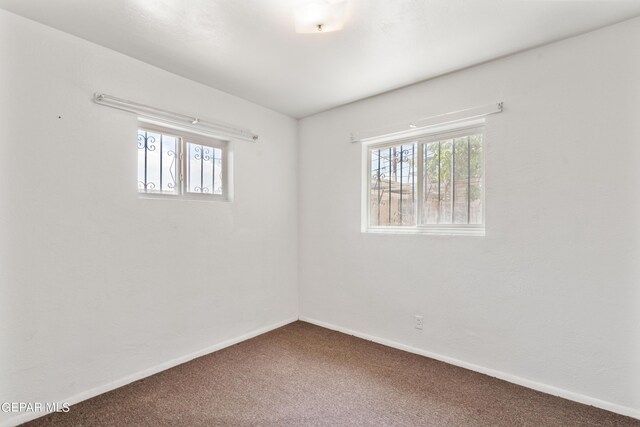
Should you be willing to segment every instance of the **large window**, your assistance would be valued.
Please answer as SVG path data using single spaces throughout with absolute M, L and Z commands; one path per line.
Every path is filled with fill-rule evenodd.
M 364 231 L 377 232 L 410 232 L 434 234 L 461 234 L 484 235 L 484 178 L 483 127 L 474 127 L 411 139 L 366 146 L 367 167 L 365 180 L 367 184 L 364 207 L 363 226 Z
M 138 129 L 137 141 L 138 155 L 138 192 L 150 195 L 163 195 L 189 197 L 203 199 L 226 199 L 228 195 L 227 147 L 226 142 L 210 138 L 191 136 L 187 134 L 172 132 L 171 130 L 145 126 Z

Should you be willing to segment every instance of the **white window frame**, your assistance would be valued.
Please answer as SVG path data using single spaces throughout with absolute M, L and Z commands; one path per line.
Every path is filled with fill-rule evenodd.
M 382 137 L 362 144 L 362 203 L 361 232 L 366 233 L 399 234 L 486 236 L 486 215 L 485 156 L 487 144 L 485 134 L 485 120 L 482 118 L 452 125 L 423 129 L 401 137 Z M 424 159 L 424 145 L 430 142 L 440 141 L 468 135 L 477 135 L 482 134 L 482 176 L 481 180 L 482 192 L 482 224 L 421 224 L 422 218 L 424 186 L 423 176 L 424 172 L 424 166 L 421 160 L 416 185 L 418 197 L 416 205 L 416 225 L 410 226 L 398 226 L 370 225 L 371 211 L 371 182 L 372 170 L 370 156 L 370 152 L 376 149 L 399 145 L 403 143 L 417 143 L 417 159 Z
M 161 199 L 193 200 L 198 201 L 232 201 L 232 197 L 233 191 L 231 162 L 232 154 L 230 141 L 191 133 L 171 127 L 145 121 L 139 121 L 136 131 L 140 130 L 157 133 L 176 138 L 177 163 L 176 174 L 176 185 L 177 191 L 173 193 L 151 192 L 137 190 L 140 198 Z M 222 157 L 221 164 L 223 169 L 222 178 L 222 194 L 187 192 L 187 157 L 186 152 L 188 143 L 191 143 L 207 147 L 220 149 L 222 153 Z

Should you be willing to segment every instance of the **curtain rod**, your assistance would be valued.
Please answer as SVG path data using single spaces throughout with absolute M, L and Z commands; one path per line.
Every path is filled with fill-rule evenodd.
M 260 136 L 253 133 L 248 129 L 213 121 L 204 120 L 194 116 L 190 116 L 161 109 L 135 102 L 101 93 L 95 93 L 93 99 L 96 104 L 102 105 L 136 114 L 142 118 L 154 120 L 161 124 L 168 124 L 179 129 L 213 137 L 224 139 L 238 139 L 252 142 L 256 142 Z
M 492 114 L 503 112 L 503 102 L 493 104 L 490 104 L 458 111 L 428 117 L 403 124 L 390 126 L 366 131 L 356 132 L 351 134 L 351 142 L 356 143 L 369 143 L 384 139 L 390 139 L 406 137 L 410 137 L 423 133 L 431 128 L 477 119 Z

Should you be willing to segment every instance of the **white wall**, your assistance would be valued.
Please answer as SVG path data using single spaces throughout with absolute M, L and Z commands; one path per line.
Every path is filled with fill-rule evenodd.
M 171 74 L 109 50 L 0 10 L 0 401 L 60 401 L 165 362 L 279 322 L 297 318 L 297 121 L 243 100 Z M 260 143 L 235 142 L 235 200 L 231 203 L 139 199 L 136 184 L 136 117 L 91 103 L 95 90 L 176 111 L 246 126 L 261 135 Z M 0 424 L 9 417 L 1 413 Z
M 640 19 L 628 22 L 308 117 L 300 121 L 299 202 L 299 237 L 300 315 L 309 319 L 430 352 L 564 390 L 602 401 L 594 403 L 640 417 L 640 121 Z M 486 130 L 486 237 L 458 237 L 364 234 L 360 232 L 361 145 L 349 143 L 350 132 L 376 128 L 504 100 L 506 111 L 489 118 Z M 424 314 L 424 331 L 413 329 L 413 314 Z

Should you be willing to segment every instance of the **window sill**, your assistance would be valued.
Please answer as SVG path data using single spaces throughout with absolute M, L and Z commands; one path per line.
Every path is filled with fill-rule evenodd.
M 480 236 L 485 236 L 485 226 L 445 226 L 427 227 L 403 226 L 405 227 L 398 226 L 396 227 L 366 227 L 361 231 L 364 233 L 381 234 L 408 234 L 427 235 Z
M 141 199 L 158 200 L 169 200 L 186 201 L 209 202 L 231 202 L 230 198 L 224 195 L 210 195 L 190 194 L 175 194 L 147 193 L 139 192 L 137 196 Z

